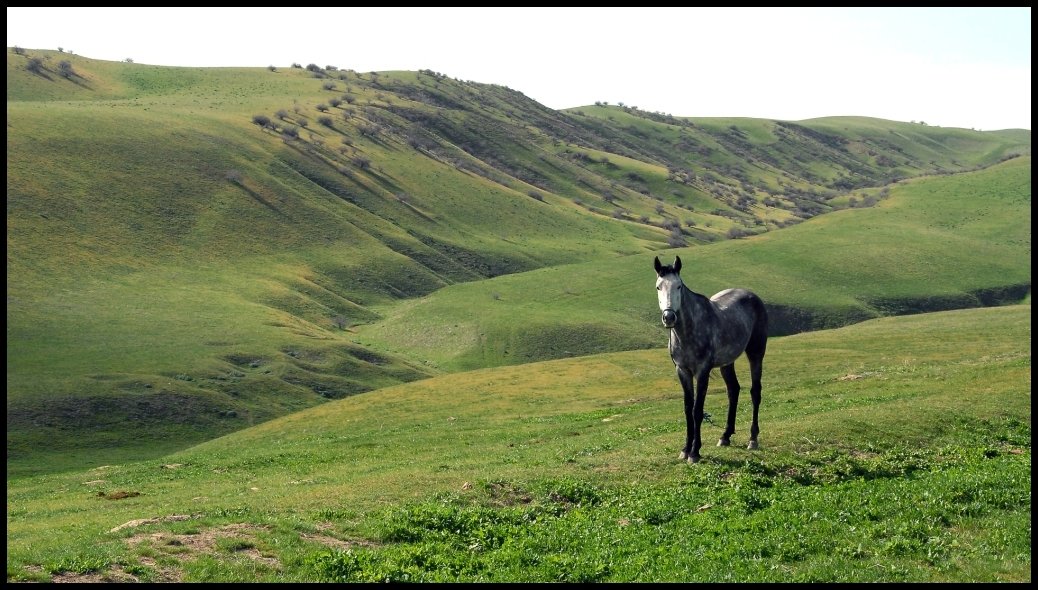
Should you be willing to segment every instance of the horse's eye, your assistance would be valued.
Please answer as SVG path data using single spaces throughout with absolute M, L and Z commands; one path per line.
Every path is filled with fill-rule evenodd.
M 657 290 L 661 290 L 662 287 L 661 286 L 657 286 Z

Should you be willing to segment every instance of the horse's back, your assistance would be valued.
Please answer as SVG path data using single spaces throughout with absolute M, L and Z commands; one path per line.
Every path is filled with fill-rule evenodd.
M 726 310 L 734 306 L 751 309 L 755 314 L 764 310 L 763 303 L 759 297 L 754 293 L 746 289 L 738 288 L 729 288 L 721 291 L 712 296 L 710 299 L 719 310 Z
M 747 329 L 745 345 L 747 352 L 758 352 L 762 355 L 766 344 L 768 325 L 768 320 L 766 308 L 762 300 L 754 292 L 740 288 L 731 288 L 718 292 L 709 299 L 717 310 L 719 315 L 726 318 L 726 321 L 741 325 Z

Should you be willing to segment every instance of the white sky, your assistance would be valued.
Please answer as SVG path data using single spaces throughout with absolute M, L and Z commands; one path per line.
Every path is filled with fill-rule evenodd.
M 1031 8 L 333 8 L 327 7 L 255 8 L 7 8 L 7 45 L 31 49 L 63 49 L 88 58 L 159 65 L 289 67 L 293 62 L 368 71 L 429 69 L 459 79 L 508 86 L 553 109 L 585 106 L 601 100 L 679 116 L 730 116 L 793 120 L 825 116 L 855 115 L 977 129 L 1031 128 Z

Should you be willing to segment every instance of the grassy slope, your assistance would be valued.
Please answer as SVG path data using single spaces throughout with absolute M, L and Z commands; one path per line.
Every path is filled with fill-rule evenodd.
M 848 581 L 1029 581 L 1029 535 L 1020 536 L 1030 518 L 1030 306 L 1010 306 L 876 319 L 844 328 L 772 339 L 765 365 L 760 451 L 706 446 L 704 461 L 692 469 L 675 458 L 683 434 L 680 395 L 665 349 L 635 351 L 446 375 L 326 404 L 247 429 L 161 459 L 8 480 L 8 579 L 48 579 L 51 573 L 125 572 L 146 580 L 275 581 L 372 578 L 490 580 L 581 579 L 645 581 L 718 579 Z M 707 427 L 707 445 L 719 433 L 726 402 L 720 379 L 712 381 L 706 408 L 715 418 Z M 232 537 L 199 555 L 188 540 L 219 530 Z M 187 522 L 147 523 L 107 532 L 133 519 L 187 514 Z M 741 407 L 735 443 L 745 442 L 748 408 Z M 521 526 L 498 533 L 520 510 L 529 513 Z M 136 491 L 141 495 L 113 502 L 97 495 Z M 596 571 L 571 570 L 578 562 L 590 566 L 604 560 L 609 566 Z M 174 534 L 187 535 L 175 546 L 162 541 Z M 495 534 L 507 534 L 505 546 L 494 542 Z
M 834 212 L 793 227 L 748 239 L 658 253 L 668 262 L 674 254 L 683 257 L 683 277 L 691 289 L 710 295 L 732 285 L 755 289 L 772 308 L 773 333 L 788 333 L 807 328 L 824 328 L 879 315 L 970 306 L 1021 299 L 1030 286 L 1030 158 L 1020 158 L 983 171 L 902 182 L 877 207 Z M 652 253 L 611 260 L 586 262 L 444 288 L 429 296 L 392 307 L 385 320 L 359 328 L 358 342 L 425 359 L 449 369 L 509 364 L 629 348 L 658 346 L 664 339 L 653 298 L 648 295 L 653 280 Z
M 153 456 L 313 404 L 434 374 L 438 367 L 362 347 L 345 327 L 372 321 L 399 302 L 460 282 L 587 259 L 600 260 L 663 248 L 669 239 L 663 223 L 692 221 L 679 238 L 693 244 L 717 240 L 732 228 L 764 229 L 831 209 L 844 176 L 873 187 L 887 177 L 989 164 L 1013 151 L 1029 151 L 1029 134 L 965 132 L 972 144 L 933 147 L 888 169 L 858 158 L 833 138 L 756 120 L 730 120 L 719 126 L 664 120 L 631 109 L 589 107 L 584 115 L 551 111 L 508 89 L 410 72 L 367 74 L 340 72 L 320 80 L 298 69 L 178 68 L 108 62 L 32 49 L 49 61 L 43 76 L 28 73 L 24 57 L 8 52 L 8 469 L 52 469 L 133 456 Z M 885 140 L 901 124 L 849 124 L 878 153 L 893 155 L 903 151 L 940 130 L 915 128 Z M 506 327 L 528 359 L 565 355 L 544 350 L 545 329 L 569 324 L 531 318 L 528 328 L 517 322 Z M 320 125 L 316 105 L 340 96 L 353 100 L 331 110 L 332 126 Z M 55 74 L 58 59 L 69 59 L 78 75 L 69 81 Z M 250 122 L 255 113 L 276 119 L 279 131 L 263 130 Z M 814 159 L 808 171 L 790 156 L 804 150 Z M 500 364 L 504 352 L 495 350 L 481 363 Z M 295 127 L 299 138 L 285 143 L 278 134 Z M 696 169 L 680 181 L 671 173 L 685 166 Z

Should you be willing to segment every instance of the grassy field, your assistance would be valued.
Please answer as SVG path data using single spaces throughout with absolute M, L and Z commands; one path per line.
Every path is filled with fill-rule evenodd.
M 651 314 L 636 303 L 644 258 L 671 245 L 688 244 L 684 257 L 735 232 L 777 234 L 774 230 L 879 197 L 885 183 L 918 175 L 975 170 L 1030 151 L 1029 131 L 979 132 L 860 118 L 823 119 L 793 123 L 750 119 L 679 119 L 613 105 L 554 112 L 505 87 L 455 80 L 433 72 L 382 72 L 291 68 L 179 68 L 103 61 L 43 50 L 7 53 L 8 163 L 8 473 L 36 473 L 119 457 L 154 457 L 305 407 L 442 372 L 657 345 Z M 801 311 L 816 304 L 794 289 L 836 276 L 793 276 L 789 264 L 815 263 L 786 254 L 781 282 L 764 286 L 800 327 L 826 327 L 872 316 L 875 305 L 838 292 L 836 309 Z M 937 286 L 955 292 L 946 308 L 977 301 L 960 289 L 1002 288 L 1022 255 L 984 246 L 972 260 L 1000 261 L 967 282 L 953 277 Z M 890 248 L 921 228 L 911 223 L 876 239 L 870 272 L 890 262 Z M 414 321 L 439 304 L 419 298 L 445 288 L 442 299 L 457 310 Z M 1004 214 L 1020 227 L 1024 216 L 1001 204 L 988 218 L 995 237 Z M 981 183 L 1001 197 L 1006 181 L 989 175 Z M 742 274 L 756 277 L 761 260 L 750 256 L 744 264 Z M 973 252 L 975 235 L 944 245 Z M 479 280 L 511 274 L 529 286 Z M 68 79 L 58 74 L 57 61 L 69 60 L 75 74 Z M 743 245 L 738 241 L 716 255 L 737 259 Z M 44 60 L 39 74 L 26 69 L 30 56 Z M 607 275 L 628 265 L 628 277 Z M 719 281 L 743 277 L 710 272 Z M 834 254 L 837 270 L 851 264 Z M 593 260 L 594 265 L 548 269 Z
M 703 462 L 691 467 L 676 458 L 684 432 L 679 389 L 665 349 L 623 352 L 445 375 L 324 404 L 161 458 L 8 480 L 8 580 L 73 581 L 858 581 L 1031 581 L 1030 305 L 881 318 L 838 329 L 773 338 L 765 361 L 761 451 L 742 450 L 748 419 L 742 411 L 732 448 L 705 447 Z M 718 378 L 707 397 L 707 441 L 719 434 L 727 401 Z
M 1030 578 L 1030 132 L 954 130 L 853 116 L 799 121 L 681 118 L 608 104 L 555 112 L 506 87 L 456 80 L 434 72 L 369 72 L 316 68 L 179 68 L 108 62 L 42 50 L 8 53 L 7 377 L 8 581 L 595 581 L 1024 581 Z M 776 335 L 766 361 L 761 453 L 711 447 L 694 470 L 676 461 L 683 427 L 678 393 L 649 289 L 652 257 L 682 255 L 688 285 L 707 294 L 735 284 L 751 287 L 769 301 Z M 893 318 L 881 316 L 1013 303 L 1028 305 Z M 725 411 L 718 380 L 706 407 L 716 418 Z M 58 76 L 56 61 L 68 59 L 76 74 Z M 29 55 L 45 60 L 39 74 L 26 69 Z M 867 320 L 838 330 L 786 336 Z

